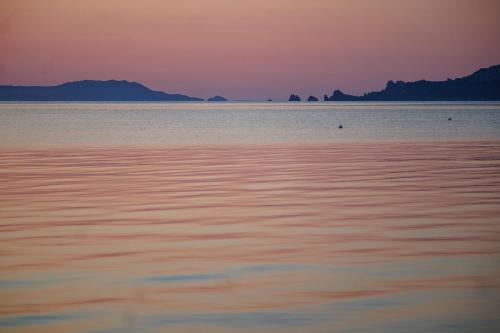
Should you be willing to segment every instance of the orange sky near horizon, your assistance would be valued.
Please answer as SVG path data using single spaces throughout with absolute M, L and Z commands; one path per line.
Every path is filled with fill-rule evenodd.
M 382 89 L 387 80 L 437 80 L 466 75 L 480 68 L 500 63 L 500 0 L 423 0 L 415 1 L 385 0 L 223 0 L 143 1 L 121 0 L 0 0 L 0 84 L 47 85 L 82 79 L 123 79 L 140 82 L 153 89 L 205 97 L 220 94 L 232 99 L 262 100 L 269 98 L 284 100 L 293 92 L 304 97 L 312 93 L 319 97 L 336 89 L 355 94 Z

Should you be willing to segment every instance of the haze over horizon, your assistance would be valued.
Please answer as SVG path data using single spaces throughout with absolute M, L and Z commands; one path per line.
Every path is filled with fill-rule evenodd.
M 244 1 L 216 0 L 154 1 L 108 0 L 69 1 L 1 0 L 0 9 L 0 84 L 33 85 L 54 85 L 69 81 L 89 79 L 102 80 L 111 79 L 137 81 L 155 90 L 201 97 L 222 95 L 232 99 L 261 100 L 269 98 L 284 100 L 293 92 L 305 97 L 311 94 L 320 97 L 336 88 L 352 95 L 382 89 L 388 80 L 414 81 L 419 79 L 440 80 L 468 75 L 477 69 L 500 63 L 499 19 L 500 2 L 492 0 L 399 1 L 395 0 L 364 1 L 336 0 Z

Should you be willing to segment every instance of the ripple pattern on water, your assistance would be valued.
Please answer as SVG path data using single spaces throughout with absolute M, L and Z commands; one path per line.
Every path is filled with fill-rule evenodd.
M 176 146 L 153 148 L 4 149 L 0 153 L 0 331 L 5 332 L 92 332 L 103 331 L 181 332 L 201 329 L 215 332 L 254 331 L 327 332 L 368 331 L 382 332 L 419 326 L 421 332 L 447 331 L 442 327 L 495 332 L 500 326 L 500 147 L 497 141 L 465 142 L 288 145 Z

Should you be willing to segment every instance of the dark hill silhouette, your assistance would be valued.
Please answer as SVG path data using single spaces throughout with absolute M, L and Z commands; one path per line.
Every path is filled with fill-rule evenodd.
M 111 80 L 106 81 L 85 80 L 81 81 L 70 82 L 55 86 L 10 86 L 6 85 L 0 86 L 0 100 L 5 101 L 202 101 L 203 99 L 180 94 L 169 94 L 158 91 L 154 91 L 136 82 Z
M 367 93 L 362 96 L 356 96 L 344 94 L 339 90 L 335 90 L 330 97 L 325 96 L 325 100 L 330 101 L 477 101 L 500 100 L 500 65 L 497 65 L 481 69 L 468 76 L 462 78 L 450 79 L 443 81 L 430 81 L 422 80 L 414 82 L 390 81 L 387 83 L 386 88 L 380 91 Z
M 312 96 L 312 95 L 308 97 L 307 101 L 309 102 L 313 102 L 318 101 L 318 98 L 314 96 Z
M 296 95 L 297 94 L 293 94 L 290 96 L 288 101 L 301 101 L 301 100 L 300 96 Z
M 228 101 L 225 97 L 217 95 L 207 99 L 207 101 L 212 102 L 223 102 Z

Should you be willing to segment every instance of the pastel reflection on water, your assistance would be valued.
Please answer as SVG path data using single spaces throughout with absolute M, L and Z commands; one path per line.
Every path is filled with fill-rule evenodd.
M 84 148 L 2 149 L 0 161 L 0 327 L 2 332 L 189 332 L 201 330 L 208 332 L 359 332 L 465 332 L 469 331 L 496 332 L 500 327 L 500 143 L 496 141 L 456 141 L 452 142 L 237 145 Z

